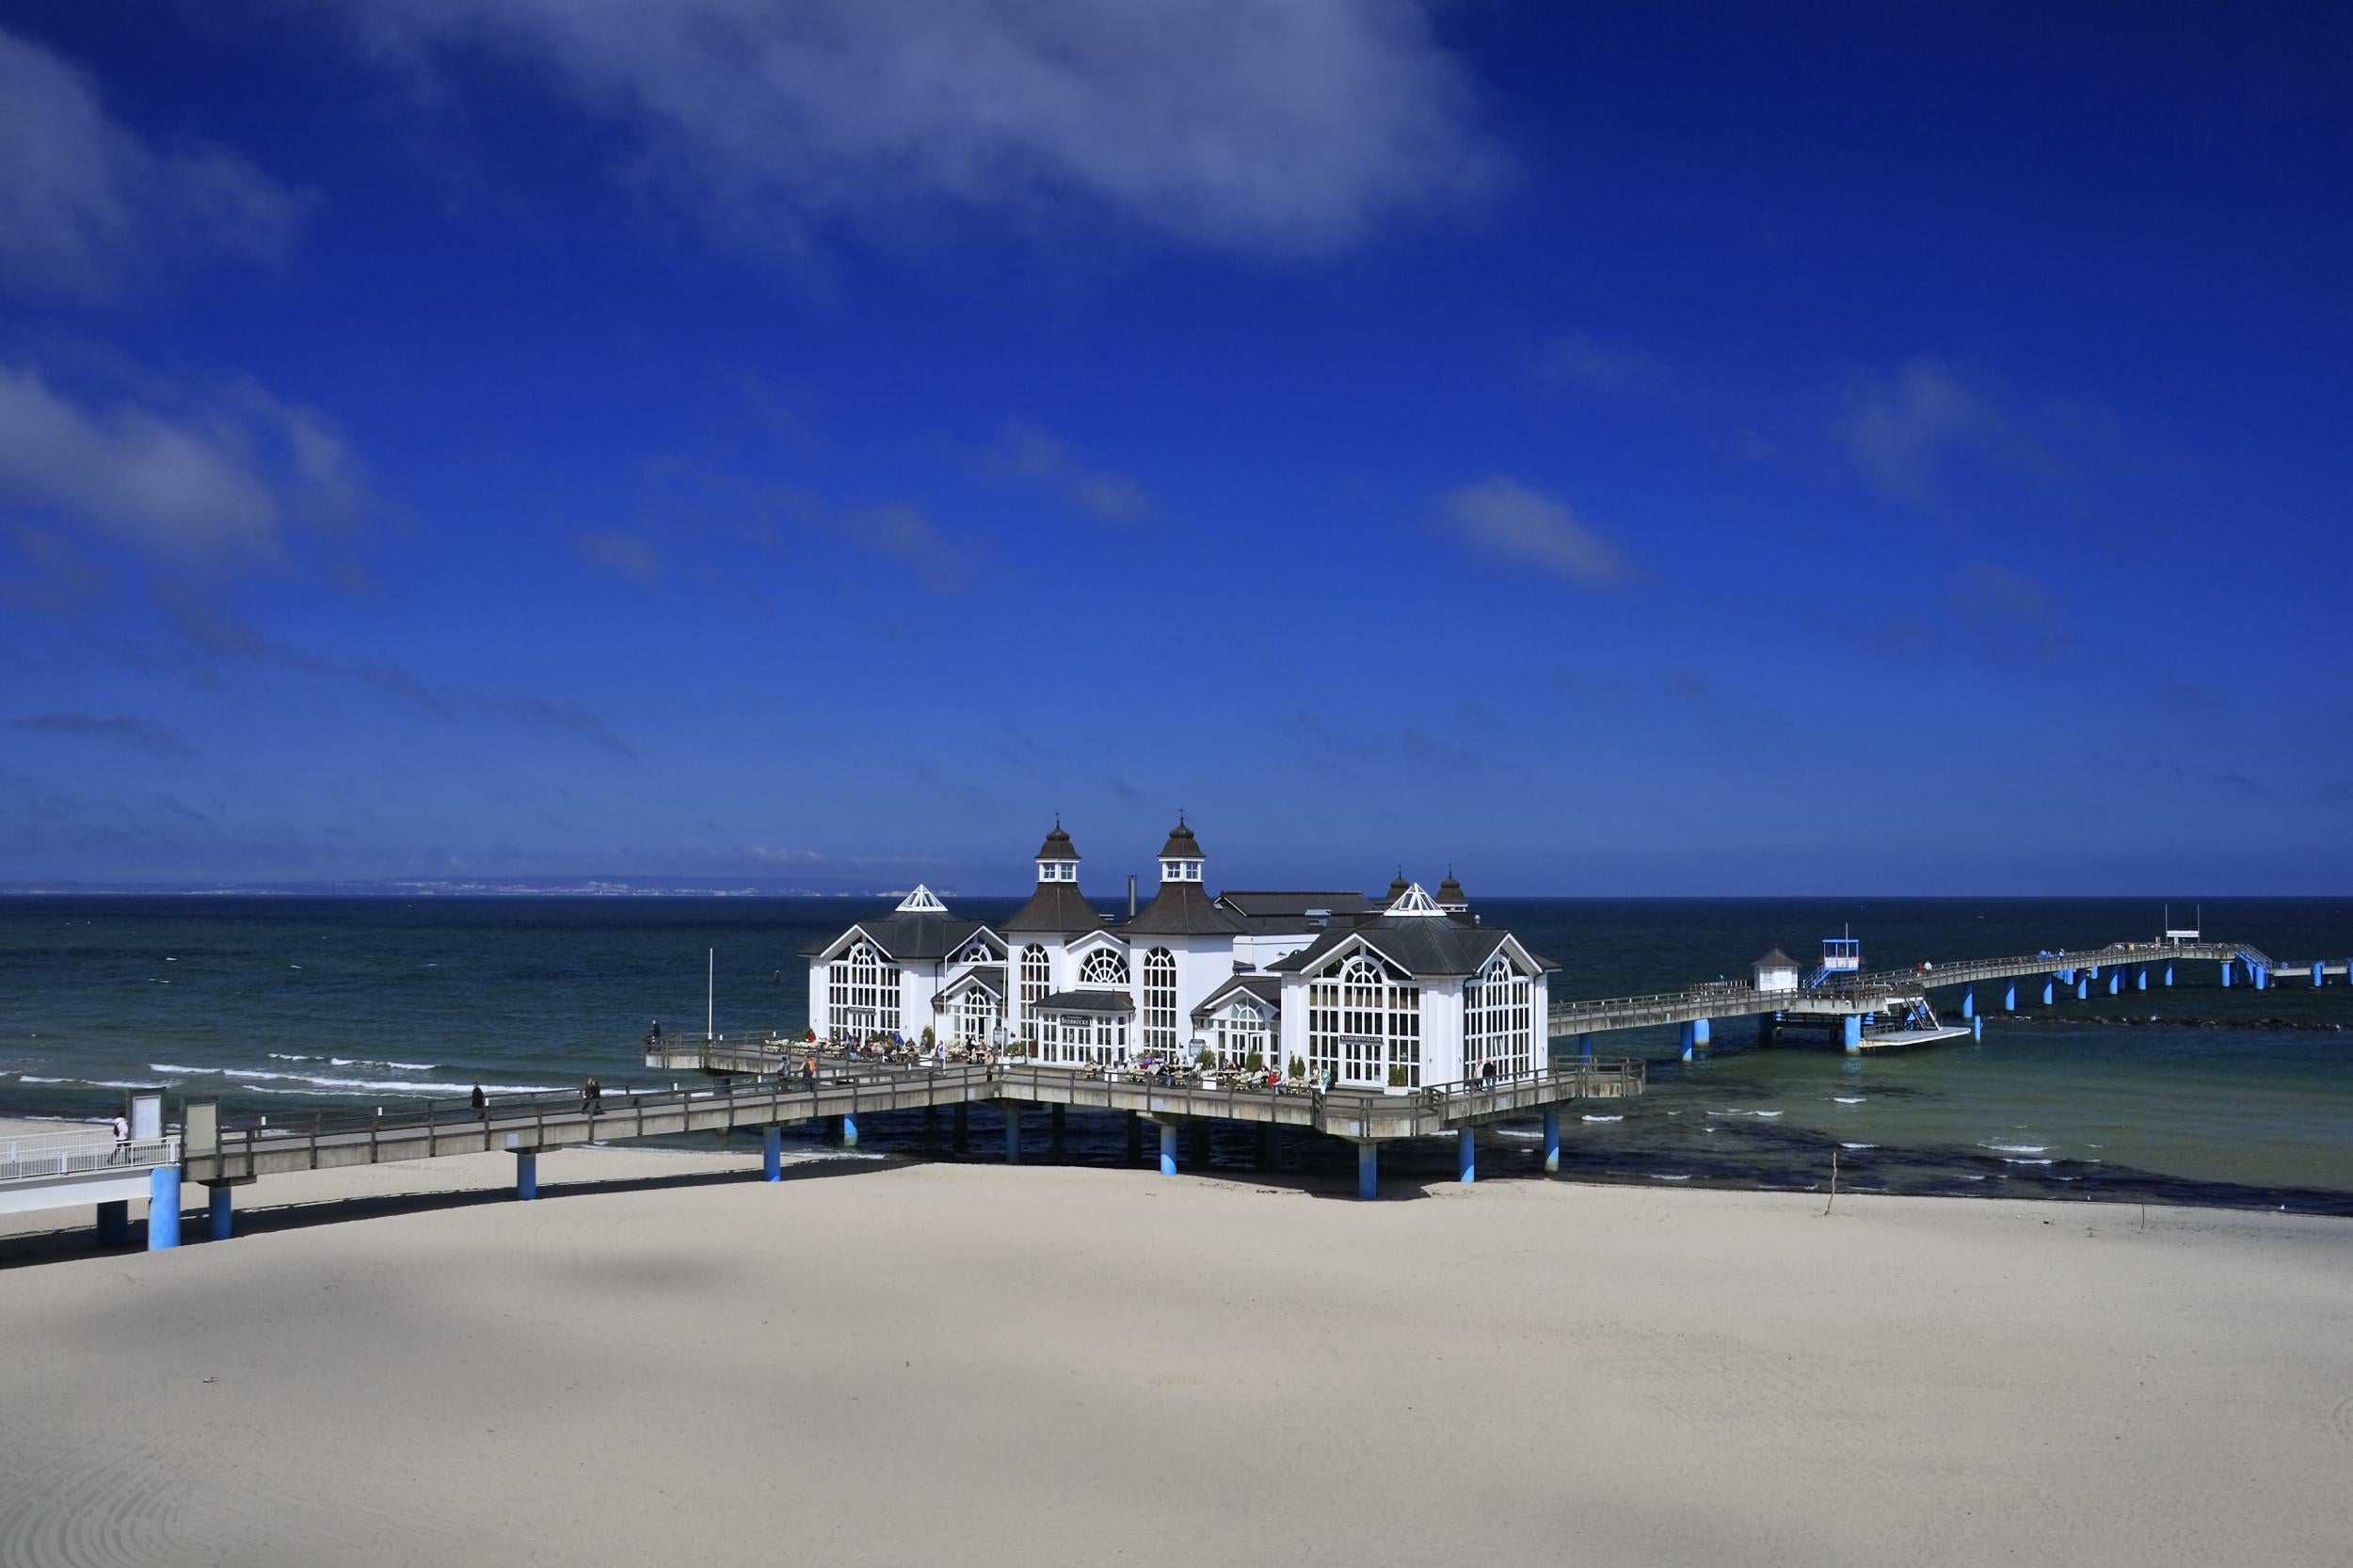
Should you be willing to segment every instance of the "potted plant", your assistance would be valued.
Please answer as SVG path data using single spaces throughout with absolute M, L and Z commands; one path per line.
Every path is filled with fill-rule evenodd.
M 1195 1064 L 1205 1087 L 1209 1086 L 1213 1081 L 1217 1062 L 1216 1053 L 1211 1049 L 1206 1048 L 1200 1050 L 1195 1060 Z
M 1408 1093 L 1408 1076 L 1406 1068 L 1401 1064 L 1393 1064 L 1388 1068 L 1386 1094 L 1393 1096 L 1401 1096 Z
M 1243 1065 L 1246 1072 L 1254 1078 L 1262 1076 L 1265 1070 L 1265 1060 L 1262 1054 L 1255 1049 L 1247 1053 Z
M 1301 1058 L 1294 1056 L 1289 1059 L 1288 1068 L 1288 1077 L 1294 1080 L 1303 1080 L 1305 1075 L 1305 1064 Z

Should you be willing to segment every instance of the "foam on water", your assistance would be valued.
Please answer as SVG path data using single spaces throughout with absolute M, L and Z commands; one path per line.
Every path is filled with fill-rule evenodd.
M 1652 1178 L 1660 1181 L 1679 1182 L 1691 1180 L 1690 1174 L 1669 1174 L 1652 1173 Z
M 1853 1105 L 1865 1103 L 1867 1096 L 1832 1096 L 1835 1103 L 1846 1105 Z
M 1593 1114 L 1589 1113 L 1582 1116 L 1583 1121 L 1589 1123 L 1611 1123 L 1620 1122 L 1624 1120 L 1623 1114 Z
M 1854 1142 L 1842 1142 L 1841 1147 L 1849 1150 L 1869 1150 L 1877 1147 L 1876 1144 Z
M 2048 1145 L 1987 1141 L 1980 1143 L 1979 1146 L 1992 1151 L 2008 1154 L 2029 1155 L 2046 1153 Z
M 2049 1166 L 2055 1163 L 2054 1160 L 2047 1158 L 2033 1159 L 2029 1158 L 2005 1157 L 2003 1163 L 2025 1166 Z

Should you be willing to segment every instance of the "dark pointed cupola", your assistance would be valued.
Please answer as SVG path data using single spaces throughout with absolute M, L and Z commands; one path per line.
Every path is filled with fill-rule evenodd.
M 1037 882 L 1030 900 L 998 929 L 1006 932 L 1075 934 L 1102 927 L 1106 922 L 1088 904 L 1078 886 L 1079 853 L 1058 818 L 1034 857 Z
M 1449 913 L 1465 913 L 1468 909 L 1466 895 L 1449 865 L 1447 875 L 1436 890 L 1434 897 L 1439 906 Z
M 1206 892 L 1203 876 L 1206 856 L 1196 838 L 1181 815 L 1160 854 L 1160 882 L 1153 901 L 1124 925 L 1123 934 L 1149 936 L 1232 936 L 1244 929 L 1239 920 L 1215 904 Z

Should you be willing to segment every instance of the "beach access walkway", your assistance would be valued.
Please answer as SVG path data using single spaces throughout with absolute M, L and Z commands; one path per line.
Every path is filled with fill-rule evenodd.
M 0 1215 L 96 1204 L 101 1244 L 124 1245 L 129 1238 L 128 1204 L 134 1199 L 153 1200 L 167 1191 L 176 1199 L 182 1140 L 174 1133 L 118 1142 L 110 1128 L 88 1126 L 53 1132 L 0 1139 Z
M 223 1240 L 232 1233 L 234 1191 L 273 1174 L 495 1152 L 515 1156 L 517 1197 L 536 1198 L 539 1153 L 598 1143 L 746 1128 L 761 1132 L 765 1178 L 780 1179 L 783 1127 L 827 1119 L 854 1147 L 859 1115 L 949 1108 L 961 1124 L 972 1104 L 993 1105 L 1003 1113 L 1007 1160 L 1021 1160 L 1024 1112 L 1045 1108 L 1058 1128 L 1068 1109 L 1129 1115 L 1131 1146 L 1140 1156 L 1143 1123 L 1158 1125 L 1161 1174 L 1178 1174 L 1178 1131 L 1222 1120 L 1319 1131 L 1357 1144 L 1359 1197 L 1378 1196 L 1378 1147 L 1388 1141 L 1451 1134 L 1457 1139 L 1459 1179 L 1475 1181 L 1478 1128 L 1507 1118 L 1542 1116 L 1547 1171 L 1560 1167 L 1560 1106 L 1574 1100 L 1638 1096 L 1647 1081 L 1644 1063 L 1630 1059 L 1571 1064 L 1516 1077 L 1389 1092 L 1163 1085 L 1097 1070 L 1014 1064 L 902 1067 L 829 1059 L 821 1074 L 724 1072 L 720 1080 L 654 1088 L 497 1097 L 479 1110 L 465 1102 L 395 1115 L 329 1112 L 231 1120 L 216 1100 L 189 1101 L 182 1132 L 139 1177 L 152 1183 L 152 1212 L 169 1211 L 168 1226 L 149 1225 L 150 1247 L 176 1245 L 179 1188 L 184 1179 L 208 1188 L 209 1235 Z

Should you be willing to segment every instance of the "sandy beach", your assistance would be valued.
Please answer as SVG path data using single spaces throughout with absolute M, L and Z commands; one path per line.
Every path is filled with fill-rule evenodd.
M 0 1375 L 0 1560 L 14 1565 L 126 1563 L 1141 1562 L 1581 1560 L 1616 1563 L 2329 1563 L 2353 1536 L 2353 1225 L 2286 1216 L 2020 1203 L 1819 1197 L 1498 1181 L 1358 1204 L 1282 1184 L 1070 1169 L 813 1160 L 775 1187 L 751 1179 L 753 1155 L 591 1149 L 545 1157 L 539 1203 L 505 1201 L 504 1156 L 270 1180 L 240 1195 L 245 1235 L 161 1255 L 61 1256 L 21 1238 L 0 1243 L 8 1354 Z

